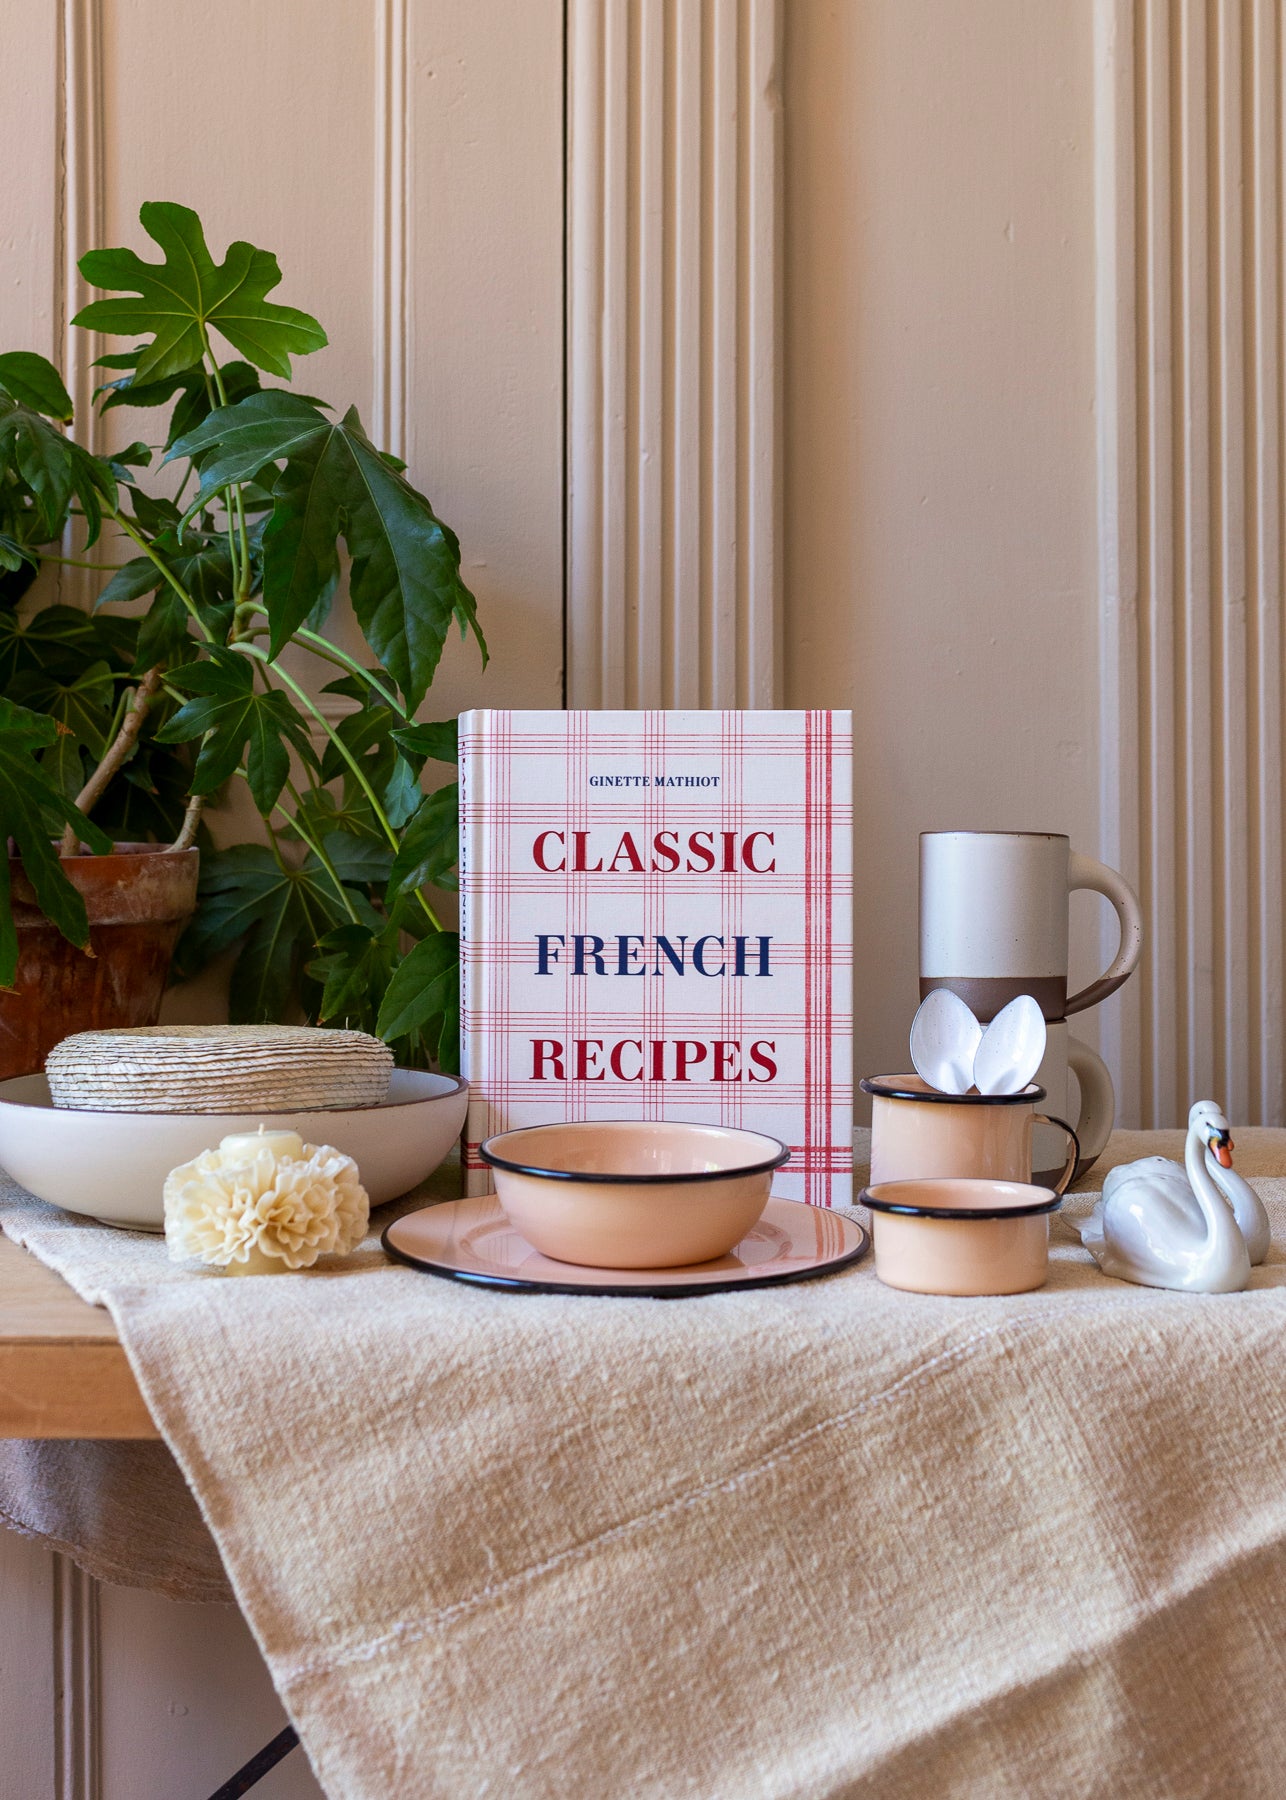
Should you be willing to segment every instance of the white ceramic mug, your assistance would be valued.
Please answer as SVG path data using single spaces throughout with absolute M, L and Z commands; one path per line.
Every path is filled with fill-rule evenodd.
M 1080 1151 L 1075 1131 L 1061 1119 L 1035 1111 L 1046 1091 L 1034 1082 L 1014 1095 L 948 1095 L 933 1089 L 917 1075 L 887 1075 L 863 1078 L 860 1088 L 872 1097 L 871 1185 L 896 1181 L 956 1177 L 1031 1183 L 1034 1133 L 1037 1126 L 1059 1127 L 1068 1141 L 1065 1164 L 1047 1184 L 1061 1195 L 1073 1178 Z
M 1115 1122 L 1115 1094 L 1108 1066 L 1090 1046 L 1073 1037 L 1065 1020 L 1047 1024 L 1046 1052 L 1035 1079 L 1047 1091 L 1050 1106 L 1074 1124 L 1081 1149 L 1075 1176 L 1079 1181 L 1103 1152 Z M 1044 1125 L 1037 1125 L 1033 1145 L 1034 1180 L 1050 1185 L 1063 1160 L 1064 1148 L 1061 1132 Z
M 1122 876 L 1095 860 L 1074 852 L 1064 834 L 956 831 L 923 833 L 920 838 L 920 998 L 936 987 L 948 987 L 960 995 L 984 1024 L 1020 993 L 1035 996 L 1047 1020 L 1057 1021 L 1104 1000 L 1126 980 L 1140 959 L 1143 918 L 1137 897 Z M 1079 993 L 1068 998 L 1069 895 L 1079 888 L 1103 894 L 1116 909 L 1120 923 L 1120 948 L 1109 968 Z

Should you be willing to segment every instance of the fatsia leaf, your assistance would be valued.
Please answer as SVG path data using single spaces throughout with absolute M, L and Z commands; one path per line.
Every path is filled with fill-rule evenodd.
M 111 849 L 110 839 L 81 814 L 41 770 L 35 757 L 53 743 L 60 729 L 52 718 L 29 711 L 0 695 L 0 844 L 12 837 L 43 912 L 68 941 L 84 949 L 89 943 L 89 928 L 83 899 L 63 872 L 51 838 L 51 825 L 74 824 L 83 839 L 101 853 Z M 8 857 L 0 855 L 0 987 L 12 985 L 16 972 L 18 947 L 10 900 Z
M 181 437 L 196 428 L 214 408 L 206 381 L 197 370 L 198 380 L 187 388 L 177 403 L 171 416 L 165 447 L 167 451 Z M 221 365 L 219 372 L 228 407 L 260 389 L 260 373 L 250 364 L 238 358 Z
M 13 351 L 0 354 L 0 388 L 13 398 L 40 413 L 64 423 L 70 422 L 73 416 L 72 402 L 58 372 L 48 360 L 34 352 Z
M 116 481 L 108 465 L 66 437 L 62 431 L 36 410 L 0 392 L 0 458 L 11 456 L 16 473 L 37 504 L 43 541 L 47 542 L 61 532 L 73 494 L 80 499 L 87 523 L 87 544 L 95 542 L 101 521 L 101 497 L 115 503 L 117 492 Z
M 34 568 L 38 567 L 38 560 L 35 553 L 7 533 L 0 532 L 0 568 L 13 573 L 27 564 Z
M 210 793 L 232 775 L 245 753 L 247 778 L 253 800 L 263 816 L 269 815 L 289 775 L 289 747 L 293 747 L 306 763 L 315 763 L 307 722 L 281 689 L 258 690 L 249 658 L 215 646 L 206 659 L 171 673 L 174 684 L 194 695 L 156 735 L 160 743 L 176 743 L 203 736 L 192 780 L 193 793 Z
M 281 460 L 330 427 L 317 403 L 283 390 L 266 390 L 210 412 L 198 426 L 175 440 L 165 460 L 185 457 L 200 461 L 201 486 L 189 511 L 200 509 L 227 485 L 251 479 L 272 462 Z
M 277 486 L 277 505 L 264 535 L 264 598 L 272 625 L 271 650 L 275 656 L 334 582 L 338 569 L 336 538 L 340 525 L 352 560 L 349 587 L 351 601 L 366 640 L 413 707 L 419 704 L 432 680 L 452 618 L 473 629 L 485 656 L 485 643 L 477 627 L 474 600 L 460 577 L 458 541 L 436 517 L 428 501 L 384 462 L 364 433 L 355 409 L 339 425 L 328 425 L 291 455 Z
M 176 533 L 179 527 L 181 515 L 178 507 L 168 497 L 151 495 L 139 488 L 131 486 L 129 490 L 130 506 L 136 522 L 149 536 L 157 536 L 167 532 Z
M 346 516 L 345 539 L 352 561 L 349 588 L 352 604 L 368 644 L 391 673 L 413 708 L 419 705 L 433 678 L 451 619 L 472 630 L 486 662 L 486 645 L 477 623 L 475 601 L 460 577 L 460 550 L 455 534 L 437 519 L 426 499 L 384 462 L 366 437 L 355 409 L 350 409 L 337 442 L 345 452 L 339 460 Z M 286 636 L 274 621 L 273 644 L 284 643 Z M 265 600 L 271 616 L 272 602 L 265 568 Z
M 109 666 L 104 660 L 76 669 L 70 679 L 62 680 L 52 674 L 31 670 L 20 673 L 11 683 L 8 692 L 11 699 L 53 719 L 75 745 L 84 745 L 95 758 L 102 758 L 107 748 L 107 736 L 116 695 L 115 679 Z
M 350 765 L 339 748 L 341 743 L 358 762 L 364 761 L 365 772 L 375 783 L 386 780 L 392 764 L 393 748 L 389 734 L 396 717 L 383 703 L 371 701 L 360 709 L 341 718 L 334 727 L 334 737 L 327 742 L 322 758 L 321 779 L 326 783 L 341 776 Z M 372 758 L 369 752 L 383 746 L 384 756 Z
M 175 371 L 159 379 L 141 382 L 134 372 L 104 384 L 95 393 L 101 397 L 100 410 L 104 412 L 123 405 L 146 408 L 164 405 L 177 394 L 182 393 L 186 398 L 199 392 L 205 394 L 206 376 L 199 365 Z M 123 367 L 134 370 L 142 350 L 99 358 L 96 366 Z
M 399 895 L 412 893 L 429 881 L 440 885 L 458 861 L 458 784 L 452 783 L 426 796 L 405 830 L 387 884 L 385 903 L 391 908 Z
M 200 511 L 226 485 L 262 477 L 267 466 L 285 459 L 285 469 L 275 481 L 275 508 L 263 534 L 263 591 L 271 626 L 270 653 L 275 657 L 303 622 L 323 617 L 339 577 L 338 543 L 341 533 L 352 558 L 350 596 L 365 638 L 413 706 L 419 703 L 431 683 L 452 618 L 473 632 L 486 657 L 473 598 L 460 576 L 458 542 L 424 498 L 371 445 L 353 408 L 338 425 L 326 419 L 315 403 L 272 389 L 212 413 L 198 429 L 175 442 L 171 454 L 200 458 L 201 487 L 188 512 Z
M 23 624 L 14 613 L 0 611 L 0 689 L 6 689 L 16 673 L 24 669 L 50 670 L 70 662 L 79 666 L 87 657 L 92 660 L 99 652 L 101 641 L 97 629 L 99 622 L 78 609 L 67 606 L 54 606 L 43 609 Z
M 395 757 L 392 769 L 381 795 L 381 804 L 391 826 L 399 830 L 408 823 L 422 803 L 423 795 L 416 771 L 407 758 L 400 754 Z
M 458 761 L 458 723 L 455 718 L 443 721 L 421 722 L 394 728 L 391 733 L 393 740 L 402 748 L 416 755 L 455 765 Z
M 376 1031 L 387 1043 L 418 1032 L 436 1035 L 438 1060 L 443 1068 L 453 1071 L 458 1066 L 459 940 L 454 932 L 435 932 L 419 941 L 403 959 L 392 976 L 379 1009 Z
M 136 557 L 119 567 L 95 600 L 95 611 L 107 605 L 131 602 L 154 590 L 165 578 L 150 557 Z
M 230 245 L 223 264 L 215 265 L 196 212 L 171 202 L 148 202 L 139 210 L 142 226 L 165 255 L 162 264 L 147 263 L 130 249 L 94 249 L 80 259 L 80 271 L 93 286 L 135 297 L 95 300 L 79 312 L 74 323 L 110 334 L 149 337 L 135 364 L 135 378 L 141 383 L 159 380 L 201 363 L 204 335 L 212 326 L 251 363 L 287 380 L 291 375 L 290 356 L 318 350 L 328 341 L 320 325 L 306 313 L 268 301 L 265 296 L 281 282 L 280 270 L 274 255 L 239 241 Z
M 137 439 L 124 449 L 112 452 L 105 459 L 107 466 L 118 482 L 124 483 L 129 482 L 133 468 L 146 467 L 151 463 L 152 452 L 148 445 Z
M 339 829 L 331 829 L 322 839 L 322 846 L 343 883 L 357 887 L 382 887 L 388 878 L 394 854 L 387 842 L 380 842 Z
M 348 1028 L 372 1031 L 378 1019 L 380 1005 L 394 972 L 402 958 L 396 928 L 386 925 L 379 929 L 352 923 L 337 927 L 319 941 L 317 954 L 308 965 L 308 974 L 323 986 L 317 1014 L 321 1022 L 333 1021 Z
M 303 794 L 303 804 L 295 810 L 309 836 L 324 840 L 330 831 L 341 830 L 350 835 L 373 840 L 386 847 L 387 839 L 366 796 L 354 778 L 345 779 L 339 798 L 325 787 L 310 788 Z
M 321 939 L 341 921 L 342 909 L 327 875 L 313 856 L 296 869 L 281 866 L 266 845 L 241 845 L 225 851 L 203 854 L 197 913 L 180 946 L 180 968 L 191 973 L 240 939 L 243 943 L 230 980 L 229 1009 L 233 1023 L 278 1020 L 288 1014 L 303 965 Z
M 190 616 L 179 595 L 166 583 L 160 587 L 147 613 L 140 622 L 135 672 L 141 673 L 159 663 L 168 666 L 177 661 L 182 661 L 190 635 Z
M 157 597 L 139 626 L 133 669 L 137 673 L 158 663 L 183 657 L 192 622 L 181 598 L 154 559 L 139 556 L 118 569 L 95 602 L 95 612 L 108 605 L 133 601 L 152 591 Z M 227 636 L 233 603 L 231 562 L 226 537 L 186 536 L 180 545 L 168 530 L 153 542 L 153 551 L 195 601 L 199 616 L 217 641 Z

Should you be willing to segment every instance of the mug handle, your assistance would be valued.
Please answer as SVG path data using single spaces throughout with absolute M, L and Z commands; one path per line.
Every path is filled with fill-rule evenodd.
M 1054 1192 L 1060 1196 L 1064 1194 L 1075 1175 L 1080 1156 L 1080 1144 L 1077 1134 L 1067 1122 L 1055 1116 L 1033 1113 L 1031 1119 L 1032 1125 L 1043 1124 L 1057 1127 L 1066 1133 L 1071 1145 L 1070 1153 L 1055 1185 Z
M 1076 1176 L 1084 1174 L 1105 1149 L 1115 1121 L 1115 1096 L 1110 1073 L 1104 1061 L 1088 1044 L 1068 1036 L 1068 1064 L 1077 1081 L 1080 1091 L 1080 1115 L 1078 1121 L 1078 1132 L 1081 1142 L 1081 1156 Z
M 1140 902 L 1134 891 L 1120 874 L 1092 858 L 1073 852 L 1069 861 L 1069 890 L 1088 889 L 1105 896 L 1116 910 L 1120 925 L 1120 945 L 1115 959 L 1103 974 L 1066 1002 L 1065 1014 L 1069 1016 L 1099 1003 L 1117 990 L 1133 971 L 1139 961 L 1142 945 L 1142 916 Z

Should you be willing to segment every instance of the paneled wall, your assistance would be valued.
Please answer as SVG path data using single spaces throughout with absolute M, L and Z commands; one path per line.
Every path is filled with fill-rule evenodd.
M 789 0 L 785 44 L 785 572 L 783 690 L 785 704 L 854 707 L 856 1058 L 861 1071 L 907 1067 L 907 1029 L 917 1001 L 917 833 L 942 828 L 1062 830 L 1091 855 L 1098 851 L 1094 378 L 1093 68 L 1090 8 L 1080 0 L 865 0 Z M 1076 899 L 1076 967 L 1091 975 L 1100 902 Z
M 1216 1093 L 1234 1118 L 1283 1121 L 1283 732 L 1283 257 L 1283 34 L 1279 0 L 1100 0 L 1097 15 L 1101 480 L 1103 643 L 1102 813 L 1104 841 L 1140 883 L 1150 947 L 1142 979 L 1127 992 L 1110 1043 L 1130 1113 L 1146 1122 L 1176 1122 L 1193 1098 Z
M 778 700 L 782 616 L 780 527 L 782 0 L 568 0 L 568 704 L 580 707 L 772 707 Z
M 370 430 L 400 455 L 462 540 L 465 570 L 493 648 L 489 670 L 453 638 L 425 714 L 442 717 L 475 703 L 557 706 L 562 703 L 563 11 L 561 0 L 281 0 L 227 0 L 214 10 L 187 0 L 36 0 L 4 9 L 0 64 L 0 346 L 38 349 L 63 364 L 86 431 L 93 347 L 66 324 L 82 298 L 75 260 L 93 243 L 124 243 L 155 256 L 136 219 L 142 200 L 172 198 L 200 211 L 216 254 L 239 236 L 277 252 L 285 276 L 277 296 L 316 313 L 331 343 L 301 368 L 307 390 L 359 408 Z M 61 1559 L 0 1530 L 0 1800 L 201 1800 L 283 1724 L 282 1713 L 247 1629 L 232 1609 L 189 1607 L 122 1590 L 100 1590 Z M 267 1800 L 299 1800 L 319 1792 L 298 1752 L 255 1790 Z M 122 441 L 153 432 L 157 415 L 120 411 L 107 422 Z M 218 1009 L 218 991 L 176 996 L 189 1017 Z M 78 572 L 68 571 L 64 596 L 88 600 Z M 223 837 L 254 825 L 244 818 L 214 820 Z
M 947 825 L 1062 829 L 1140 884 L 1150 931 L 1142 976 L 1079 1029 L 1103 1037 L 1129 1122 L 1175 1123 L 1198 1091 L 1215 1091 L 1235 1118 L 1281 1120 L 1283 496 L 1283 34 L 1279 0 L 458 0 L 229 0 L 215 12 L 190 0 L 11 0 L 0 68 L 0 343 L 58 357 L 84 410 L 91 349 L 66 324 L 80 297 L 75 259 L 93 241 L 147 246 L 135 220 L 144 198 L 196 205 L 216 247 L 241 234 L 279 253 L 281 294 L 321 317 L 332 345 L 306 365 L 309 388 L 357 405 L 458 530 L 494 655 L 485 677 L 468 647 L 452 645 L 427 710 L 441 716 L 472 703 L 555 706 L 573 704 L 853 706 L 856 721 L 857 1063 L 902 1067 L 915 985 L 916 833 Z M 141 1596 L 100 1594 L 42 1551 L 0 1535 L 0 1795 L 112 1800 L 209 1789 L 280 1716 L 245 1628 Z M 1103 961 L 1098 902 L 1076 901 L 1074 978 Z M 316 1791 L 297 1756 L 262 1788 L 266 1800 Z M 111 430 L 145 435 L 153 420 L 118 413 Z

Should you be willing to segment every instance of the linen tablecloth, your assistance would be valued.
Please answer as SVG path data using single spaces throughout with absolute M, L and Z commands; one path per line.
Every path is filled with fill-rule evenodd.
M 895 1295 L 865 1265 L 815 1283 L 671 1303 L 470 1291 L 384 1262 L 372 1241 L 337 1266 L 290 1279 L 234 1280 L 173 1269 L 159 1242 L 74 1221 L 10 1189 L 0 1195 L 0 1224 L 112 1313 L 149 1405 L 192 1491 L 324 1790 L 345 1800 L 457 1796 L 726 1800 L 1268 1794 L 1286 1791 L 1286 1266 L 1279 1248 L 1243 1295 L 1179 1297 L 1102 1278 L 1065 1224 L 1056 1222 L 1050 1284 L 1027 1297 L 966 1301 Z M 136 1574 L 178 1592 L 219 1579 L 179 1498 L 166 1495 L 175 1566 L 153 1545 Z M 28 1516 L 103 1574 L 129 1574 L 129 1543 L 90 1518 L 83 1496 L 75 1525 Z M 123 1484 L 164 1486 L 153 1447 L 114 1446 Z M 38 1511 L 30 1451 L 4 1487 L 11 1515 Z M 1238 1133 L 1238 1166 L 1253 1176 L 1270 1142 L 1282 1169 L 1281 1134 Z M 1278 1244 L 1286 1243 L 1286 1181 L 1260 1179 Z M 1122 1135 L 1116 1157 L 1159 1147 Z

